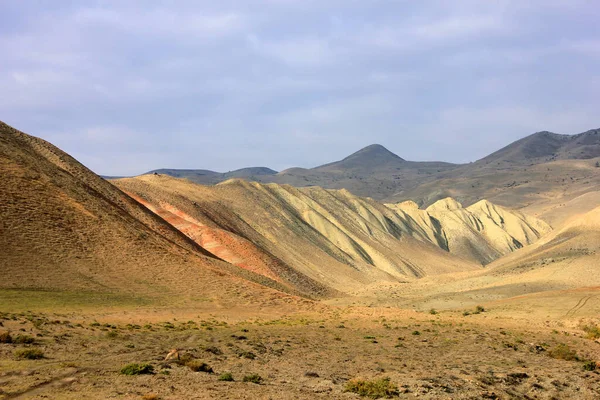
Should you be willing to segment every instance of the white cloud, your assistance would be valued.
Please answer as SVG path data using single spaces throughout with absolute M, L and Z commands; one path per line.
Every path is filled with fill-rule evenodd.
M 175 36 L 185 39 L 184 35 L 194 35 L 194 37 L 215 37 L 231 34 L 237 32 L 243 28 L 245 23 L 243 16 L 237 13 L 222 13 L 214 14 L 198 12 L 179 12 L 172 9 L 159 8 L 155 9 L 142 7 L 134 9 L 125 8 L 120 10 L 101 8 L 87 8 L 79 10 L 73 15 L 73 21 L 83 27 L 96 26 L 100 28 L 115 28 L 135 34 L 154 36 L 158 35 Z

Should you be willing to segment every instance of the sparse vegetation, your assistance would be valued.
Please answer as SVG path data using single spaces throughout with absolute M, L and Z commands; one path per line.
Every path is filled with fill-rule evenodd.
M 33 337 L 26 335 L 17 335 L 17 336 L 13 338 L 13 343 L 18 344 L 32 344 L 36 341 L 35 340 Z
M 583 329 L 589 339 L 599 339 L 600 337 L 600 326 L 596 325 L 585 325 L 587 326 L 583 326 Z
M 583 370 L 588 371 L 595 371 L 598 367 L 597 363 L 594 361 L 589 361 L 585 362 L 583 366 L 582 365 Z
M 219 381 L 223 381 L 232 382 L 234 381 L 233 375 L 229 372 L 224 372 L 226 373 L 222 373 L 218 378 Z
M 195 372 L 199 372 L 212 373 L 214 372 L 213 368 L 211 367 L 207 364 L 206 363 L 199 360 L 190 360 L 192 361 L 188 361 L 185 365 L 191 370 Z
M 0 332 L 0 343 L 2 343 L 9 344 L 13 342 L 13 339 L 9 332 L 3 331 L 5 332 Z
M 438 311 L 433 308 L 429 310 L 429 313 L 432 315 L 437 315 L 438 313 Z
M 263 380 L 263 379 L 260 375 L 256 374 L 252 374 L 250 375 L 244 376 L 243 381 L 244 382 L 248 382 L 256 384 L 261 384 Z
M 242 358 L 253 360 L 257 357 L 256 356 L 254 353 L 247 351 L 243 351 L 239 353 L 239 356 Z
M 560 359 L 568 361 L 578 361 L 580 359 L 575 350 L 571 349 L 567 344 L 561 344 L 563 343 L 557 345 L 553 348 L 548 351 L 548 355 L 553 358 Z
M 44 354 L 41 350 L 34 348 L 25 348 L 23 349 L 19 349 L 15 351 L 15 357 L 20 360 L 25 360 L 23 359 L 32 360 L 37 360 L 42 359 L 44 358 Z
M 133 375 L 152 374 L 154 371 L 154 367 L 149 364 L 144 364 L 132 363 L 123 367 L 120 371 L 121 374 L 126 375 Z
M 355 379 L 348 381 L 345 387 L 345 392 L 355 393 L 361 396 L 375 399 L 382 398 L 390 398 L 399 395 L 398 387 L 391 382 L 390 378 L 382 378 L 373 380 Z

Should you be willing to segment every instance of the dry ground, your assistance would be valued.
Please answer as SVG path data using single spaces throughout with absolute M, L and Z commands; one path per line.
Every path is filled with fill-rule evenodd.
M 230 312 L 194 315 L 192 310 L 156 310 L 140 308 L 82 315 L 68 310 L 61 313 L 4 312 L 0 316 L 0 332 L 9 331 L 14 340 L 19 335 L 27 335 L 36 341 L 32 344 L 0 344 L 0 398 L 131 399 L 202 399 L 221 398 L 244 399 L 315 399 L 359 398 L 357 394 L 344 392 L 347 382 L 355 378 L 373 379 L 387 377 L 398 387 L 398 398 L 422 398 L 473 399 L 488 398 L 591 399 L 600 397 L 600 373 L 583 369 L 587 360 L 600 360 L 600 344 L 585 337 L 579 326 L 560 322 L 562 326 L 546 327 L 544 321 L 523 323 L 490 309 L 480 314 L 464 316 L 460 310 L 434 314 L 389 308 L 330 307 L 319 312 L 257 319 Z M 181 359 L 194 358 L 209 365 L 215 373 L 194 372 L 186 366 L 163 361 L 169 350 L 179 348 Z M 120 368 L 131 363 L 148 363 L 154 367 L 154 374 L 127 376 L 120 373 Z M 558 345 L 566 345 L 576 352 L 581 361 L 552 358 L 551 353 Z M 39 360 L 17 360 L 15 352 L 23 348 L 41 349 L 45 357 Z M 260 384 L 243 382 L 244 376 L 258 374 L 263 379 Z M 234 382 L 219 381 L 224 372 L 232 373 Z

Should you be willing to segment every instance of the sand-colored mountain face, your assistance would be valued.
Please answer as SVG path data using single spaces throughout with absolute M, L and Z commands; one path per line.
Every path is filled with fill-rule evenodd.
M 484 200 L 465 208 L 458 202 L 450 197 L 438 201 L 424 210 L 419 209 L 415 202 L 405 202 L 386 205 L 391 209 L 402 215 L 417 221 L 429 240 L 452 253 L 465 258 L 486 264 L 510 252 L 535 242 L 543 235 L 551 231 L 550 226 L 541 220 L 493 204 Z
M 235 302 L 241 298 L 260 299 L 263 294 L 284 295 L 257 283 L 296 293 L 292 289 L 265 277 L 223 262 L 113 185 L 97 176 L 64 152 L 42 140 L 22 133 L 0 122 L 0 239 L 2 246 L 0 253 L 0 289 L 34 289 L 104 293 L 110 295 L 130 295 L 140 299 L 203 299 L 207 302 Z
M 597 299 L 600 292 L 600 275 L 597 270 L 600 263 L 600 206 L 591 211 L 572 219 L 561 228 L 550 232 L 534 243 L 506 255 L 491 263 L 483 270 L 474 273 L 433 277 L 427 282 L 422 279 L 409 288 L 405 288 L 404 297 L 412 295 L 424 299 L 420 307 L 445 307 L 468 306 L 478 302 L 492 302 L 491 307 L 504 310 L 511 315 L 522 314 L 540 315 L 549 318 L 571 318 L 587 314 L 598 307 Z
M 231 180 L 212 187 L 204 186 L 162 175 L 146 175 L 135 178 L 116 180 L 115 184 L 164 216 L 165 210 L 182 220 L 168 219 L 195 240 L 228 261 L 283 282 L 298 285 L 301 289 L 319 283 L 342 292 L 346 292 L 377 281 L 398 282 L 434 274 L 477 269 L 475 263 L 454 256 L 429 241 L 428 232 L 417 223 L 372 200 L 360 198 L 346 191 L 327 190 L 316 187 L 298 189 L 287 185 L 250 183 L 242 180 Z

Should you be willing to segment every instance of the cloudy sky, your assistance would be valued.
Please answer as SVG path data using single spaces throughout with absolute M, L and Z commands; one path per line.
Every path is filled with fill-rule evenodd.
M 473 161 L 517 139 L 540 130 L 571 134 L 600 127 L 600 6 L 597 1 L 562 0 L 434 1 L 325 0 L 111 1 L 0 0 L 0 120 L 21 130 L 53 142 L 99 174 L 111 175 L 137 174 L 159 167 L 202 168 L 225 171 L 248 166 L 267 166 L 279 170 L 293 166 L 310 167 L 341 158 L 369 144 L 378 142 L 407 160 Z

